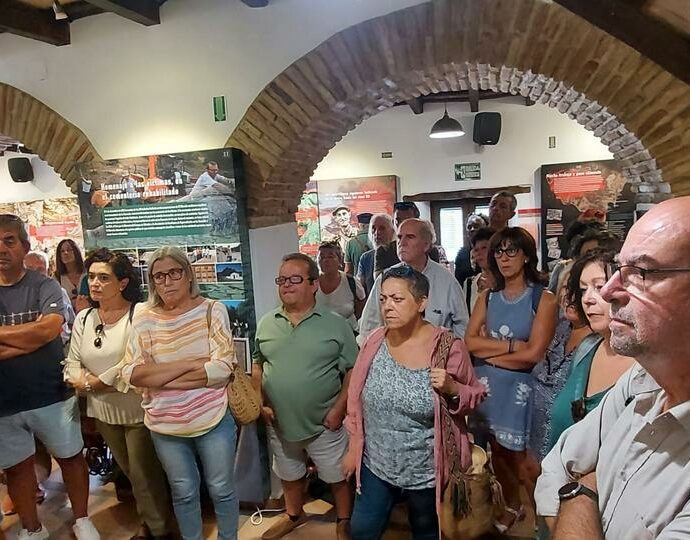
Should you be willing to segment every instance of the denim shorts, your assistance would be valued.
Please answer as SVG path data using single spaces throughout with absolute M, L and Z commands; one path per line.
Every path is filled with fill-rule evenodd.
M 79 410 L 76 395 L 69 399 L 36 409 L 21 412 L 8 416 L 0 417 L 0 469 L 6 469 L 16 465 L 27 459 L 35 453 L 34 436 L 43 443 L 51 455 L 59 459 L 69 458 L 79 453 L 83 447 Z

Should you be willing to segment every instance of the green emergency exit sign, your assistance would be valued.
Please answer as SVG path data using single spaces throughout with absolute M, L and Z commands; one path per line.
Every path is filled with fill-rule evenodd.
M 217 96 L 213 98 L 213 107 L 214 121 L 219 122 L 225 121 L 227 118 L 226 105 L 225 96 Z

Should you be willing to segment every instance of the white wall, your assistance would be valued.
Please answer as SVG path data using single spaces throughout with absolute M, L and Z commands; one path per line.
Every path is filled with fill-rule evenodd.
M 264 86 L 293 62 L 338 31 L 362 21 L 422 2 L 418 0 L 272 0 L 268 8 L 252 9 L 237 0 L 170 0 L 161 7 L 161 25 L 145 27 L 111 14 L 96 15 L 71 23 L 71 46 L 57 47 L 8 34 L 0 34 L 0 80 L 23 90 L 46 103 L 85 132 L 103 158 L 115 158 L 222 147 L 249 105 Z M 212 96 L 226 95 L 228 103 L 228 121 L 215 123 L 212 117 Z
M 0 157 L 0 203 L 40 200 L 51 198 L 74 197 L 61 178 L 48 164 L 36 156 L 25 154 L 18 154 L 10 152 L 5 152 L 4 156 Z M 9 157 L 30 157 L 34 173 L 34 182 L 16 183 L 11 179 L 7 164 Z
M 266 313 L 278 305 L 277 291 L 274 280 L 279 268 L 281 259 L 285 254 L 298 251 L 298 241 L 295 223 L 291 223 L 258 229 L 250 230 L 249 234 L 252 266 L 252 271 L 254 290 L 254 299 L 257 321 Z
M 539 202 L 534 200 L 535 174 L 542 164 L 601 159 L 609 159 L 613 156 L 600 141 L 573 120 L 544 105 L 524 106 L 517 97 L 480 102 L 480 111 L 499 111 L 502 116 L 502 130 L 499 145 L 479 148 L 472 141 L 473 116 L 467 104 L 456 103 L 448 105 L 449 114 L 461 122 L 466 132 L 465 136 L 458 139 L 430 139 L 428 135 L 432 125 L 443 115 L 443 104 L 427 104 L 423 115 L 414 115 L 408 106 L 400 106 L 386 110 L 362 123 L 335 146 L 315 171 L 313 180 L 378 175 L 396 175 L 400 177 L 401 196 L 429 192 L 498 187 L 510 185 L 523 185 L 532 187 L 533 194 L 518 196 L 519 207 L 532 208 Z M 480 162 L 482 179 L 478 181 L 454 182 L 454 163 Z M 548 136 L 556 136 L 556 149 L 548 149 Z M 393 151 L 393 159 L 381 159 L 381 152 Z

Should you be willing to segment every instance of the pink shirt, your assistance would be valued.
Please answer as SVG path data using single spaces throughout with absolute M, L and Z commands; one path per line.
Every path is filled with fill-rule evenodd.
M 469 468 L 471 462 L 471 449 L 464 416 L 477 406 L 484 396 L 485 388 L 476 378 L 466 347 L 461 339 L 456 339 L 451 348 L 446 368 L 448 373 L 455 379 L 457 399 L 449 408 L 454 420 L 453 430 L 463 469 Z M 366 434 L 364 433 L 363 410 L 361 395 L 371 366 L 375 356 L 385 337 L 386 328 L 377 328 L 369 336 L 361 349 L 351 375 L 348 393 L 347 414 L 345 425 L 350 435 L 350 450 L 355 452 L 356 462 L 356 490 L 361 493 L 361 466 Z M 438 392 L 434 392 L 434 460 L 436 479 L 436 492 L 437 508 L 440 503 L 442 491 L 447 482 L 449 473 L 448 466 L 445 462 L 441 432 L 440 404 Z M 435 330 L 433 347 L 428 356 L 429 367 L 442 334 L 448 330 L 438 326 Z

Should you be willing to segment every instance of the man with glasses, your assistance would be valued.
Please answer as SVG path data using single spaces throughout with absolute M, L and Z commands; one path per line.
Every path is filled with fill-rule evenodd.
M 95 540 L 101 538 L 87 515 L 88 491 L 88 470 L 81 451 L 83 447 L 76 396 L 64 385 L 62 374 L 63 347 L 60 335 L 64 320 L 62 294 L 58 282 L 24 268 L 24 259 L 31 246 L 23 222 L 16 215 L 0 214 L 0 468 L 5 470 L 9 492 L 22 523 L 19 539 L 44 539 L 50 536 L 39 520 L 36 507 L 37 482 L 34 467 L 35 437 L 41 441 L 60 466 L 76 520 L 73 530 L 78 540 Z
M 619 354 L 634 357 L 639 363 L 622 376 L 594 411 L 562 434 L 556 446 L 545 458 L 535 494 L 538 511 L 554 529 L 553 539 L 586 539 L 656 538 L 673 540 L 690 537 L 690 365 L 687 352 L 687 334 L 690 320 L 690 197 L 681 197 L 658 204 L 633 225 L 616 262 L 608 268 L 608 281 L 601 290 L 602 297 L 611 304 L 611 346 Z
M 351 371 L 357 355 L 357 348 L 351 326 L 344 318 L 317 307 L 315 297 L 318 287 L 319 270 L 315 262 L 305 254 L 293 253 L 284 257 L 276 280 L 281 306 L 265 315 L 257 326 L 252 373 L 253 383 L 263 401 L 262 416 L 266 424 L 269 444 L 273 454 L 273 470 L 282 482 L 285 498 L 286 511 L 262 537 L 266 540 L 281 538 L 305 522 L 307 518 L 303 510 L 306 476 L 306 455 L 314 462 L 320 478 L 332 487 L 337 517 L 336 538 L 342 540 L 348 538 L 353 494 L 341 470 L 341 463 L 347 449 L 347 436 L 342 424 L 346 413 L 347 393 Z

